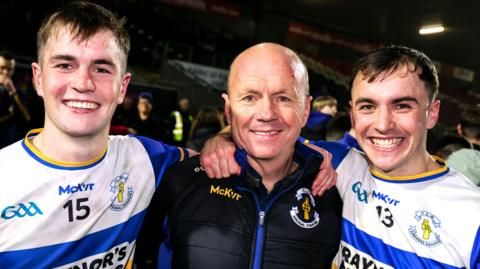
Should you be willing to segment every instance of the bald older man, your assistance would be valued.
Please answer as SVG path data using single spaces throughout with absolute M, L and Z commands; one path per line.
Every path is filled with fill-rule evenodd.
M 309 190 L 322 162 L 322 156 L 305 146 L 296 142 L 302 128 L 305 124 L 309 114 L 311 98 L 308 91 L 308 76 L 305 66 L 294 52 L 280 45 L 269 43 L 262 43 L 246 50 L 237 57 L 232 64 L 228 85 L 228 94 L 224 94 L 226 116 L 231 126 L 233 139 L 240 149 L 236 149 L 235 156 L 242 169 L 240 175 L 219 181 L 210 179 L 202 169 L 198 157 L 194 157 L 169 169 L 160 186 L 155 206 L 165 211 L 156 219 L 163 220 L 164 215 L 168 216 L 166 223 L 168 239 L 162 244 L 159 268 L 240 268 L 329 268 L 339 244 L 340 234 L 341 200 L 335 187 L 328 191 L 320 198 L 314 197 Z

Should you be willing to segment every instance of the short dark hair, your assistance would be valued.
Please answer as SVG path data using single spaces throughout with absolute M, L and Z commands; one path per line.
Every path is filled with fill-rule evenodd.
M 389 45 L 375 50 L 358 60 L 353 69 L 353 76 L 351 82 L 351 86 L 353 86 L 353 81 L 360 72 L 368 82 L 373 82 L 383 74 L 387 76 L 393 73 L 401 67 L 405 66 L 409 67 L 410 72 L 420 71 L 418 76 L 425 84 L 428 91 L 427 93 L 430 101 L 433 101 L 436 97 L 438 93 L 439 83 L 436 67 L 430 58 L 422 52 L 408 47 L 396 45 Z
M 125 57 L 125 62 L 123 68 L 126 69 L 126 64 L 130 48 L 130 38 L 124 26 L 125 20 L 117 18 L 113 13 L 101 6 L 90 2 L 82 1 L 78 1 L 69 3 L 59 10 L 48 17 L 42 24 L 37 34 L 37 50 L 39 63 L 41 61 L 42 51 L 48 40 L 51 36 L 57 34 L 60 28 L 65 27 L 71 31 L 73 37 L 80 41 L 84 41 L 98 32 L 102 30 L 108 30 L 112 32 L 115 38 L 117 43 L 123 52 Z
M 468 107 L 463 110 L 461 115 L 460 122 L 460 127 L 462 131 L 462 135 L 470 139 L 480 139 L 480 107 Z
M 144 91 L 145 92 L 141 92 L 139 95 L 139 99 L 147 99 L 152 105 L 153 103 L 153 97 L 152 93 Z
M 324 138 L 328 141 L 337 141 L 341 139 L 344 135 L 344 133 L 349 131 L 351 128 L 351 124 L 350 117 L 348 113 L 344 111 L 341 111 L 326 123 L 326 138 Z
M 4 51 L 0 51 L 0 57 L 2 57 L 6 60 L 8 61 L 13 60 L 15 59 L 15 55 L 11 51 L 3 50 Z

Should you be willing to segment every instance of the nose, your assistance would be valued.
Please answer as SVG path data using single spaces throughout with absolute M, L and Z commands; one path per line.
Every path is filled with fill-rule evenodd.
M 257 119 L 261 121 L 271 121 L 275 119 L 276 111 L 276 107 L 274 103 L 271 99 L 267 98 L 263 98 L 259 103 L 259 105 L 257 108 Z
M 75 74 L 72 79 L 71 83 L 71 87 L 75 89 L 76 91 L 83 92 L 93 91 L 95 88 L 92 76 L 87 68 L 79 68 L 75 73 Z
M 384 108 L 378 110 L 375 124 L 375 128 L 380 132 L 384 133 L 388 131 L 393 128 L 394 128 L 395 124 L 395 120 L 394 115 L 388 108 Z
M 6 75 L 4 76 L 8 75 L 9 71 L 8 69 L 4 67 L 0 67 L 0 75 Z

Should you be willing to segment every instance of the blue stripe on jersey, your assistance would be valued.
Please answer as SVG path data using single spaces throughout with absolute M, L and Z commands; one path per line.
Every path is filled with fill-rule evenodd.
M 323 148 L 328 151 L 333 155 L 332 158 L 332 165 L 335 170 L 340 164 L 350 150 L 350 148 L 342 144 L 334 142 L 320 141 L 310 141 L 310 143 L 311 143 L 322 148 Z
M 161 244 L 158 253 L 158 258 L 157 265 L 157 269 L 171 269 L 172 267 L 172 260 L 173 252 L 171 248 L 169 240 L 170 240 L 170 232 L 168 226 L 168 216 L 167 216 L 164 221 L 163 226 L 163 233 L 165 237 L 164 241 Z
M 344 218 L 342 219 L 342 240 L 351 245 L 355 248 L 371 256 L 376 260 L 394 267 L 398 269 L 425 268 L 442 268 L 447 269 L 460 268 L 454 266 L 439 262 L 432 259 L 418 256 L 415 253 L 402 250 L 386 244 L 380 239 L 370 235 L 358 229 L 351 222 Z
M 54 164 L 43 159 L 32 151 L 25 143 L 25 139 L 21 144 L 22 146 L 29 155 L 39 162 L 46 166 L 57 169 L 64 170 L 80 170 L 87 169 L 96 165 L 102 161 L 105 157 L 107 154 L 106 152 L 96 161 L 87 165 L 79 166 L 65 166 Z
M 155 185 L 157 188 L 159 184 L 166 168 L 179 161 L 181 157 L 181 153 L 178 147 L 168 145 L 156 140 L 147 137 L 139 136 L 133 136 L 136 138 L 142 143 L 146 150 L 148 154 L 152 164 L 154 170 L 155 178 Z M 187 158 L 188 156 L 187 150 L 182 148 L 184 153 Z
M 436 179 L 441 177 L 449 173 L 450 170 L 447 166 L 447 169 L 444 169 L 446 170 L 432 175 L 421 177 L 414 179 L 406 179 L 396 180 L 386 179 L 378 176 L 373 173 L 371 173 L 374 178 L 384 182 L 402 184 L 407 183 L 411 183 L 422 182 Z
M 127 242 L 132 243 L 136 238 L 145 215 L 146 209 L 132 217 L 127 221 L 98 232 L 92 233 L 76 241 L 69 242 L 37 248 L 22 250 L 0 252 L 0 268 L 49 268 L 62 266 L 96 254 L 103 253 L 107 251 L 114 246 Z M 125 257 L 127 260 L 129 257 Z
M 479 226 L 474 242 L 474 244 L 472 250 L 472 255 L 470 264 L 470 268 L 475 269 L 480 269 L 480 226 Z

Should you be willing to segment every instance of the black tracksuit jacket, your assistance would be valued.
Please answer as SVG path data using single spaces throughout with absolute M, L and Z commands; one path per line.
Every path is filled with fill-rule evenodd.
M 332 188 L 321 197 L 312 197 L 309 190 L 321 164 L 322 156 L 297 142 L 294 160 L 300 166 L 293 173 L 277 183 L 271 193 L 267 193 L 258 174 L 247 164 L 245 151 L 237 150 L 235 154 L 236 160 L 242 167 L 242 174 L 228 179 L 209 179 L 201 168 L 198 156 L 179 163 L 167 171 L 153 200 L 153 207 L 147 215 L 146 225 L 159 232 L 164 215 L 167 215 L 165 230 L 166 239 L 159 258 L 159 268 L 243 269 L 252 268 L 277 269 L 328 268 L 338 248 L 340 238 L 341 208 L 341 199 L 336 188 Z M 147 233 L 138 240 L 137 251 L 144 251 L 144 241 L 150 241 L 150 246 L 154 248 L 155 235 Z

